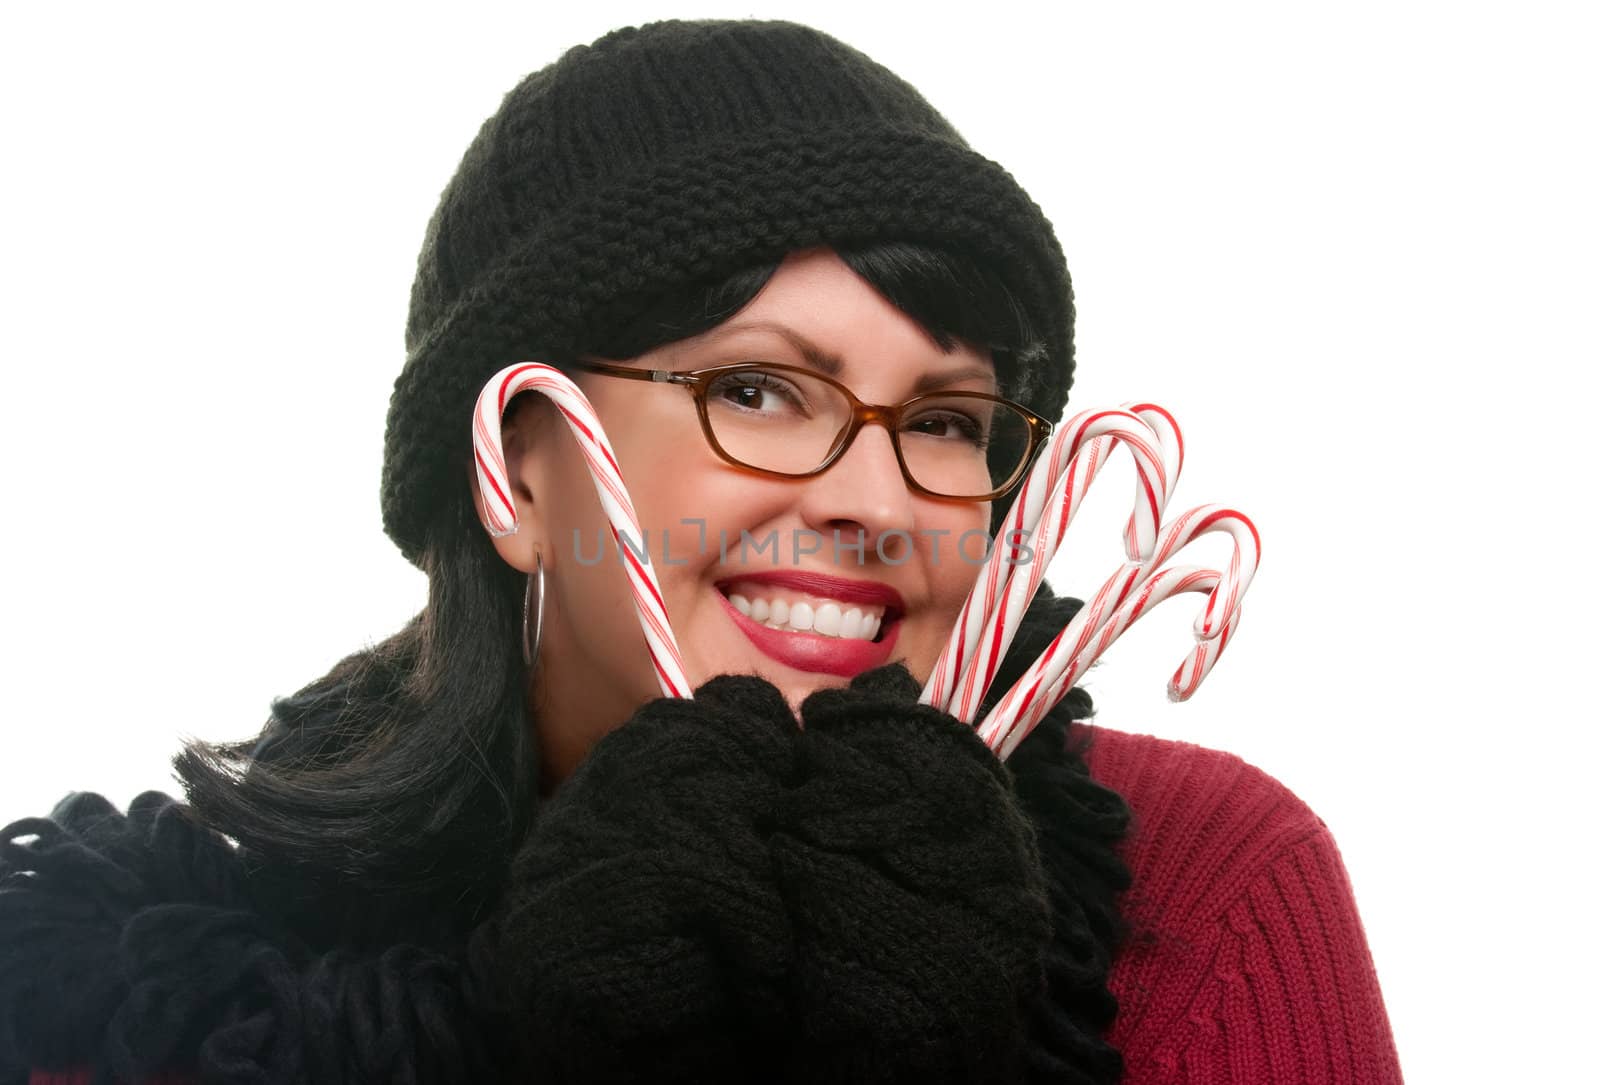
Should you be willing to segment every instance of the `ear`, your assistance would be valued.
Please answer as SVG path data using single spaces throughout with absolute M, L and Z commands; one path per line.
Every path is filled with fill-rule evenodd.
M 468 470 L 474 505 L 484 530 L 490 533 L 495 550 L 507 564 L 524 573 L 531 573 L 535 567 L 537 554 L 549 555 L 544 519 L 544 506 L 537 496 L 547 488 L 543 485 L 542 470 L 547 466 L 552 450 L 548 446 L 553 435 L 548 424 L 551 404 L 543 395 L 525 394 L 512 401 L 502 419 L 501 437 L 509 487 L 507 495 L 515 507 L 517 525 L 513 533 L 496 537 L 487 524 L 477 470 Z

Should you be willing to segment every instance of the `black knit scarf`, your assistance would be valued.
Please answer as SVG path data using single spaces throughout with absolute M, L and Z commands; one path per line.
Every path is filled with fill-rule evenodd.
M 92 1068 L 101 1080 L 129 1080 L 161 1068 L 195 1072 L 205 1081 L 264 1083 L 577 1081 L 569 1071 L 519 1063 L 522 1047 L 498 979 L 501 962 L 521 952 L 490 920 L 458 936 L 398 942 L 380 951 L 309 945 L 292 932 L 263 898 L 249 860 L 172 798 L 153 792 L 139 796 L 123 815 L 96 794 L 73 794 L 46 819 L 25 819 L 0 830 L 0 1085 L 25 1081 L 30 1069 Z M 1023 807 L 1034 821 L 1054 918 L 1044 962 L 1046 991 L 1030 1004 L 1027 1081 L 1094 1084 L 1118 1080 L 1122 1063 L 1104 1037 L 1117 1009 L 1105 981 L 1121 935 L 1116 899 L 1129 879 L 1116 850 L 1128 820 L 1121 798 L 1091 780 L 1068 729 L 1071 702 L 1049 717 L 1008 761 Z M 1071 615 L 1071 600 L 1037 600 L 996 685 L 1001 691 Z M 618 1080 L 659 1081 L 658 1067 L 642 1064 Z M 557 1048 L 565 1037 L 546 1037 L 540 1047 Z

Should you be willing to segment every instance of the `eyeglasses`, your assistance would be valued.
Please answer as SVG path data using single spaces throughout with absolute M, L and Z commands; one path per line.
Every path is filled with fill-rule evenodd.
M 680 372 L 581 362 L 575 368 L 602 375 L 677 385 L 692 393 L 708 444 L 723 460 L 736 466 L 776 477 L 805 478 L 824 473 L 848 450 L 863 425 L 876 422 L 887 428 L 904 478 L 911 490 L 930 497 L 985 502 L 1004 496 L 1020 482 L 1032 458 L 1053 429 L 1052 424 L 1019 404 L 987 393 L 956 391 L 921 394 L 894 406 L 863 404 L 844 384 L 805 368 L 753 360 Z

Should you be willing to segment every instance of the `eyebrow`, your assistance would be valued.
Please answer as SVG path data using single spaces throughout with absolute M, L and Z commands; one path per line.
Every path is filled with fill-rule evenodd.
M 707 338 L 714 339 L 740 331 L 765 331 L 777 334 L 797 350 L 808 366 L 833 379 L 839 379 L 844 367 L 842 359 L 836 354 L 825 350 L 787 325 L 770 321 L 755 321 L 734 326 L 723 325 Z M 987 380 L 998 386 L 997 374 L 992 366 L 967 366 L 954 370 L 922 373 L 913 384 L 912 395 L 919 395 L 927 391 L 968 380 Z

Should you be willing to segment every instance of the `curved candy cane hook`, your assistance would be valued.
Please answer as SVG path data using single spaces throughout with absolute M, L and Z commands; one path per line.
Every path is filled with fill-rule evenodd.
M 1190 509 L 1164 528 L 1157 545 L 1153 564 L 1159 567 L 1201 535 L 1224 530 L 1233 537 L 1234 548 L 1223 582 L 1195 623 L 1195 636 L 1209 640 L 1218 636 L 1229 615 L 1237 609 L 1240 600 L 1251 584 L 1260 560 L 1261 548 L 1259 533 L 1250 519 L 1236 510 L 1221 505 L 1209 504 Z
M 1010 755 L 1059 697 L 1039 696 L 1041 690 L 1054 687 L 1064 693 L 1132 624 L 1175 593 L 1199 591 L 1214 592 L 1224 576 L 1215 570 L 1183 566 L 1161 569 L 1145 581 L 1132 597 L 1123 602 L 1091 639 L 1087 649 L 1069 658 L 1044 653 L 978 728 L 980 737 L 1003 759 Z M 1199 643 L 1173 675 L 1168 691 L 1182 683 L 1190 692 L 1212 668 L 1236 626 L 1239 613 L 1237 608 L 1221 628 L 1217 640 Z
M 1169 696 L 1178 701 L 1189 697 L 1217 661 L 1238 623 L 1241 599 L 1260 559 L 1259 535 L 1246 516 L 1218 505 L 1193 509 L 1157 533 L 1161 516 L 1183 463 L 1183 438 L 1172 416 L 1158 405 L 1139 403 L 1120 410 L 1083 411 L 1067 423 L 1032 470 L 1005 521 L 1004 534 L 987 561 L 921 699 L 971 720 L 1091 482 L 1119 442 L 1128 444 L 1138 470 L 1138 497 L 1123 534 L 1129 562 L 1114 574 L 980 726 L 980 735 L 1005 757 L 1094 661 L 1141 615 L 1175 592 L 1208 590 L 1211 598 L 1195 625 L 1197 645 L 1169 681 Z M 635 605 L 662 691 L 666 696 L 689 697 L 690 687 L 652 566 L 621 541 L 623 533 L 643 537 L 612 448 L 589 401 L 565 374 L 544 363 L 525 362 L 506 367 L 486 383 L 474 410 L 473 443 L 484 525 L 497 538 L 514 533 L 518 526 L 501 444 L 501 418 L 512 397 L 526 390 L 551 398 L 579 444 L 627 569 Z M 1194 538 L 1217 529 L 1232 533 L 1235 553 L 1226 573 L 1192 568 L 1159 568 Z M 1020 539 L 1033 530 L 1035 558 L 1026 577 L 1015 576 Z
M 1138 475 L 1137 500 L 1123 539 L 1130 557 L 1151 558 L 1157 543 L 1156 530 L 1171 489 L 1165 466 L 1169 459 L 1156 434 L 1137 414 L 1120 410 L 1091 410 L 1076 415 L 1052 439 L 1043 457 L 1035 464 L 1003 524 L 1002 533 L 965 604 L 922 695 L 922 700 L 970 722 L 976 713 L 1028 605 L 1095 475 L 1117 440 L 1126 443 L 1135 458 Z M 1018 541 L 1032 532 L 1032 556 L 1026 576 L 1016 575 Z
M 1159 405 L 1147 402 L 1125 403 L 1122 409 L 1138 416 L 1155 433 L 1163 464 L 1169 498 L 1175 490 L 1183 468 L 1185 456 L 1185 442 L 1180 428 L 1171 413 Z M 1132 518 L 1124 532 L 1133 530 Z M 1129 556 L 1133 557 L 1133 551 L 1128 549 Z
M 1126 612 L 1128 594 L 1145 586 L 1133 599 L 1146 599 L 1148 586 L 1159 578 L 1165 583 L 1170 570 L 1159 568 L 1200 535 L 1216 531 L 1229 531 L 1235 543 L 1226 573 L 1212 573 L 1207 605 L 1195 623 L 1196 646 L 1168 682 L 1168 698 L 1177 701 L 1189 699 L 1215 664 L 1238 622 L 1242 597 L 1252 581 L 1260 558 L 1259 535 L 1249 518 L 1230 508 L 1209 504 L 1189 510 L 1162 530 L 1152 562 L 1147 565 L 1126 565 L 1113 574 L 1090 603 L 1085 605 L 1012 691 L 998 703 L 980 728 L 980 733 L 1016 734 L 1019 742 L 1070 690 L 1074 682 L 1121 632 L 1116 624 Z M 1137 607 L 1128 621 L 1136 620 L 1146 604 Z M 1189 580 L 1176 590 L 1197 590 Z
M 593 407 L 581 391 L 563 372 L 545 363 L 525 362 L 505 367 L 485 384 L 474 409 L 473 444 L 484 526 L 497 538 L 514 534 L 518 527 L 502 446 L 501 423 L 506 406 L 515 395 L 525 391 L 536 391 L 551 400 L 567 423 L 584 456 L 620 555 L 624 558 L 635 607 L 662 693 L 669 697 L 690 697 L 691 689 L 652 565 L 623 543 L 620 534 L 631 531 L 630 539 L 644 538 L 614 454 Z

